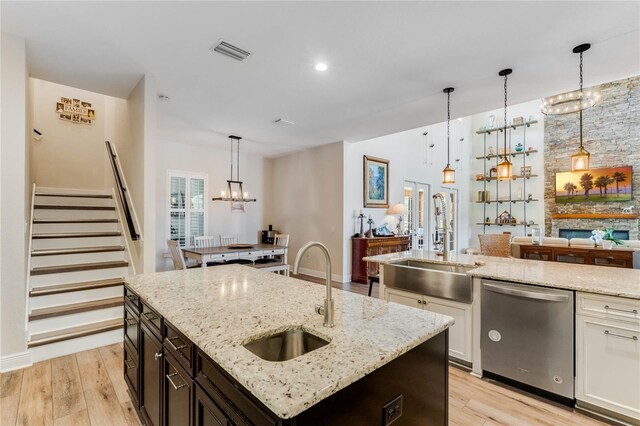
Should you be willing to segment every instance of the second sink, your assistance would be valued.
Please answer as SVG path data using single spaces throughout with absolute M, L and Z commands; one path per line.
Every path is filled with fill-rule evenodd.
M 246 343 L 244 347 L 259 357 L 267 361 L 278 362 L 286 361 L 300 356 L 327 345 L 329 341 L 308 332 L 302 328 L 298 327 L 260 338 Z

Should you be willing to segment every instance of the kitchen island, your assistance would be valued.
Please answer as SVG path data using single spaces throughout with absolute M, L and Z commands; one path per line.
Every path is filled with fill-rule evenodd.
M 367 257 L 363 260 L 380 263 L 380 298 L 455 317 L 455 324 L 449 329 L 450 355 L 452 360 L 471 369 L 475 376 L 496 375 L 554 395 L 560 395 L 580 409 L 612 418 L 631 424 L 640 424 L 640 287 L 640 270 L 612 267 L 450 253 L 447 262 L 435 252 L 419 250 Z M 544 360 L 565 363 L 560 375 L 551 375 L 551 368 Z M 565 300 L 568 305 L 563 315 L 551 313 L 561 305 L 559 300 Z M 438 274 L 446 278 L 438 279 Z
M 126 278 L 125 295 L 125 378 L 145 423 L 150 424 L 302 424 L 384 424 L 397 419 L 397 424 L 446 424 L 448 398 L 447 365 L 448 328 L 454 323 L 452 318 L 338 290 L 334 292 L 336 327 L 322 327 L 322 317 L 314 312 L 314 307 L 322 303 L 325 288 L 315 284 L 238 265 L 216 267 L 140 275 Z M 290 329 L 301 329 L 329 343 L 298 357 L 282 362 L 266 361 L 243 346 L 248 343 Z

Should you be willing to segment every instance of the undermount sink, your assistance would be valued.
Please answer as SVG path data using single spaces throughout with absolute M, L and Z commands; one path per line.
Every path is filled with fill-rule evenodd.
M 247 349 L 259 357 L 265 360 L 275 362 L 281 362 L 293 359 L 329 344 L 330 342 L 311 333 L 299 327 L 280 332 L 251 341 L 243 345 Z
M 468 303 L 473 302 L 472 283 L 472 277 L 466 274 L 476 266 L 465 266 L 434 263 L 412 260 L 404 260 L 384 265 L 384 286 L 405 290 L 419 294 Z

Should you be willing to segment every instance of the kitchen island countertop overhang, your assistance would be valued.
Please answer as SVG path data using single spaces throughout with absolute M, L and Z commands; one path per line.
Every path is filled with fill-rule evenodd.
M 313 308 L 323 300 L 325 288 L 317 284 L 264 272 L 238 264 L 214 267 L 138 275 L 126 278 L 126 285 L 141 297 L 275 414 L 284 419 L 293 417 L 430 339 L 452 326 L 454 321 L 449 317 L 339 290 L 335 290 L 336 324 L 333 328 L 322 327 L 322 316 L 316 314 Z M 264 361 L 242 346 L 252 339 L 299 326 L 331 343 L 297 358 L 282 362 Z
M 584 265 L 513 258 L 507 258 L 455 253 L 450 253 L 448 261 L 444 261 L 436 252 L 424 250 L 412 250 L 403 252 L 366 257 L 363 260 L 384 264 L 407 260 L 423 261 L 429 263 L 440 263 L 454 265 L 475 267 L 466 273 L 474 277 L 494 279 L 498 280 L 599 294 L 605 295 L 640 299 L 640 270 L 590 265 Z

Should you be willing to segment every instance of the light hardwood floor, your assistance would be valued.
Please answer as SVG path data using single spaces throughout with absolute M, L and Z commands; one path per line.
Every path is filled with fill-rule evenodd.
M 31 368 L 0 374 L 0 426 L 17 425 L 84 425 L 103 426 L 140 425 L 129 397 L 123 377 L 123 351 L 121 343 L 34 364 Z M 450 366 L 449 413 L 449 424 L 458 426 L 477 425 L 507 425 L 514 426 L 537 425 L 597 425 L 601 423 L 567 408 L 486 380 L 476 378 L 462 370 Z M 368 285 L 353 283 L 346 285 L 335 283 L 335 287 L 367 295 Z M 316 282 L 321 280 L 300 276 L 301 278 Z M 377 286 L 374 285 L 373 296 L 377 296 Z

